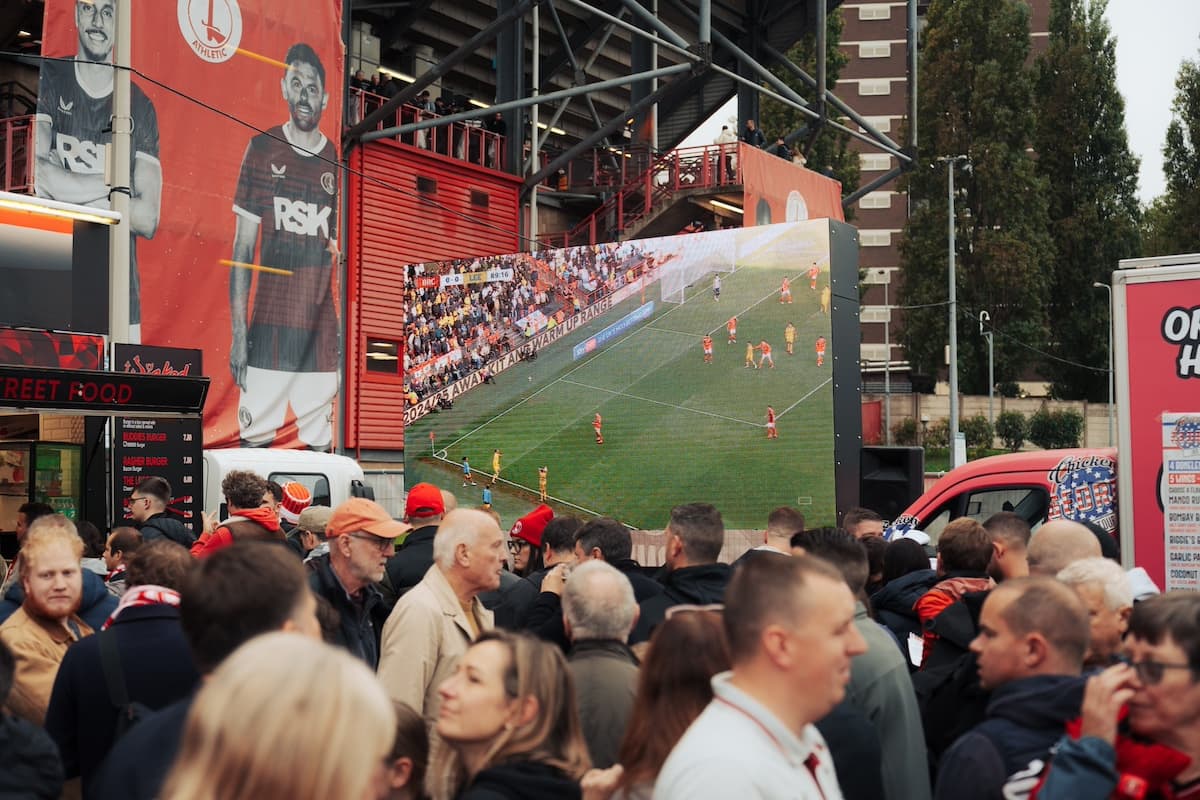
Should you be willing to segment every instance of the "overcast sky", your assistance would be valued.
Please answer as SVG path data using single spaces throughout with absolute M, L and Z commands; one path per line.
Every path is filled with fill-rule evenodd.
M 1139 198 L 1147 203 L 1164 191 L 1165 183 L 1162 171 L 1162 151 L 1166 128 L 1170 120 L 1175 78 L 1183 59 L 1197 60 L 1200 56 L 1200 0 L 1109 0 L 1107 16 L 1117 41 L 1117 74 L 1118 87 L 1126 102 L 1126 123 L 1131 149 L 1140 160 Z M 685 146 L 711 143 L 723 124 L 734 125 L 728 119 L 736 114 L 736 100 L 732 100 L 683 142 Z

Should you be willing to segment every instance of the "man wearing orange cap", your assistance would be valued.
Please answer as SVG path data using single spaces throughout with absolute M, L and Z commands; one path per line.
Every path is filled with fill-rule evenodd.
M 395 554 L 395 539 L 411 530 L 411 525 L 393 520 L 383 507 L 366 498 L 352 498 L 335 508 L 325 528 L 330 552 L 312 560 L 309 584 L 314 594 L 325 598 L 339 614 L 340 624 L 333 641 L 374 668 L 378 668 L 380 635 L 388 614 L 381 592 L 373 585 L 383 579 L 388 559 Z
M 441 490 L 429 483 L 418 483 L 411 488 L 406 499 L 405 520 L 412 528 L 403 545 L 388 561 L 381 587 L 389 609 L 406 592 L 420 582 L 434 561 L 433 542 L 439 526 L 446 511 L 445 502 Z

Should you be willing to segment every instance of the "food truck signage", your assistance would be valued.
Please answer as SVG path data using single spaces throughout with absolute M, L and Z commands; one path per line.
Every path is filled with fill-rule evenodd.
M 71 410 L 94 414 L 198 414 L 202 412 L 209 385 L 209 378 L 58 369 L 6 365 L 0 365 L 0 407 L 49 410 Z

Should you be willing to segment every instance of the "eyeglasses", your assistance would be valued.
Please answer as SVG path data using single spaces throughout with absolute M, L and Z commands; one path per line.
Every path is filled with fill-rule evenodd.
M 710 612 L 720 614 L 723 612 L 724 604 L 708 604 L 704 605 L 694 604 L 681 604 L 667 608 L 665 614 L 665 618 L 668 619 L 677 614 L 689 612 Z
M 529 543 L 518 539 L 510 539 L 508 542 L 508 548 L 511 553 L 515 554 L 519 553 L 522 548 L 530 546 Z
M 1183 669 L 1192 670 L 1191 664 L 1168 663 L 1152 661 L 1135 661 L 1127 655 L 1117 657 L 1120 662 L 1128 665 L 1134 669 L 1138 679 L 1143 685 L 1150 686 L 1159 684 L 1165 676 L 1166 669 Z
M 147 496 L 143 496 L 139 497 L 130 497 L 129 501 L 131 505 L 137 502 L 141 501 L 145 501 L 149 503 L 151 498 Z
M 394 546 L 394 541 L 389 538 L 384 538 L 368 534 L 352 533 L 347 535 L 351 538 L 357 539 L 371 543 L 380 552 L 386 552 Z

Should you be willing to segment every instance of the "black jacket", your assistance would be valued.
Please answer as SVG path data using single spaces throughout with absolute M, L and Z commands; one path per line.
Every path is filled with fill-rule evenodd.
M 645 574 L 638 562 L 632 559 L 623 559 L 613 562 L 612 566 L 622 573 L 629 579 L 634 590 L 635 599 L 639 604 L 650 598 L 661 594 L 664 590 L 662 584 Z
M 894 580 L 887 584 L 870 598 L 877 621 L 894 633 L 907 660 L 908 637 L 911 633 L 920 637 L 924 631 L 914 607 L 915 603 L 940 580 L 935 571 L 929 569 L 915 571 Z
M 433 552 L 433 541 L 437 531 L 437 525 L 427 525 L 413 530 L 409 533 L 400 549 L 387 562 L 383 589 L 385 601 L 389 609 L 394 606 L 396 601 L 423 579 L 425 574 L 434 563 Z
M 662 579 L 663 592 L 641 602 L 639 620 L 630 639 L 631 644 L 649 640 L 655 628 L 665 620 L 667 610 L 675 605 L 690 604 L 708 605 L 723 602 L 724 592 L 732 573 L 731 566 L 723 563 L 713 563 L 671 570 Z
M 480 772 L 468 786 L 457 795 L 457 800 L 576 800 L 583 797 L 578 783 L 556 767 L 536 762 L 511 762 L 491 767 Z
M 195 532 L 174 515 L 167 512 L 161 512 L 152 516 L 141 524 L 140 530 L 144 543 L 160 538 L 166 538 L 190 549 L 196 538 Z
M 0 712 L 0 797 L 24 800 L 57 800 L 61 794 L 64 782 L 63 769 L 54 743 L 45 731 L 27 720 Z
M 844 800 L 876 800 L 885 797 L 881 767 L 882 751 L 878 732 L 864 713 L 846 700 L 836 706 L 823 718 L 815 724 L 828 745 Z
M 57 673 L 44 725 L 59 747 L 66 777 L 81 776 L 86 787 L 114 743 L 118 709 L 110 698 L 103 670 L 99 644 L 101 636 L 115 636 L 127 693 L 130 700 L 153 710 L 160 709 L 190 694 L 198 684 L 199 676 L 180 626 L 178 608 L 159 604 L 125 608 L 108 631 L 81 639 L 68 649 Z
M 85 788 L 88 797 L 100 800 L 154 800 L 160 796 L 163 785 L 179 751 L 186 719 L 195 695 L 189 696 L 143 718 L 114 745 L 91 786 Z
M 500 586 L 496 590 L 480 593 L 478 597 L 483 606 L 493 612 L 496 627 L 511 630 L 519 630 L 529 608 L 539 592 L 532 582 L 505 569 L 501 574 Z
M 1018 783 L 1032 787 L 1045 768 L 1052 747 L 1064 734 L 1067 722 L 1079 716 L 1085 682 L 1084 678 L 1077 676 L 1039 676 L 1006 683 L 993 691 L 985 721 L 958 739 L 942 759 L 936 783 L 935 798 L 973 798 L 1002 800 L 1013 795 Z M 1005 791 L 1005 784 L 1012 780 L 1012 791 Z
M 373 670 L 377 669 L 379 661 L 381 632 L 388 615 L 382 594 L 375 586 L 369 585 L 363 588 L 361 603 L 357 603 L 348 597 L 344 588 L 332 570 L 328 553 L 309 560 L 309 586 L 315 594 L 326 599 L 338 613 L 340 621 L 336 643 L 367 664 Z
M 550 592 L 540 592 L 528 605 L 521 621 L 521 626 L 546 641 L 556 644 L 565 652 L 569 651 L 570 643 L 566 635 L 560 596 Z M 634 591 L 635 600 L 639 603 L 662 594 L 664 590 L 662 584 L 643 574 L 641 566 L 634 559 L 621 559 L 611 564 L 629 579 Z M 630 643 L 640 641 L 631 636 Z M 497 625 L 501 624 L 497 617 Z

